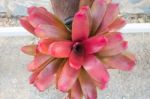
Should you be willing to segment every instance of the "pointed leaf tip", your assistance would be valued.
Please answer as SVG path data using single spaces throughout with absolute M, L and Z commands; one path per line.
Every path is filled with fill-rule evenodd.
M 26 54 L 31 55 L 34 55 L 32 56 L 36 55 L 37 50 L 36 52 L 37 49 L 37 45 L 29 45 L 22 47 L 21 50 L 23 52 Z

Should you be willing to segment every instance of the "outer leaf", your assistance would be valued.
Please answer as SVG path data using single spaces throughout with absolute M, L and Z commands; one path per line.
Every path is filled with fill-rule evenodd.
M 37 78 L 37 77 L 42 70 L 50 63 L 51 63 L 51 61 L 55 60 L 53 59 L 49 59 L 48 61 L 43 64 L 38 68 L 33 71 L 32 69 L 32 73 L 33 72 L 31 76 L 30 75 L 29 80 L 30 84 L 33 84 Z
M 71 97 L 70 95 L 71 99 L 82 99 L 83 94 L 82 96 L 82 90 L 80 84 L 81 83 L 77 80 L 73 86 L 71 90 Z
M 104 35 L 107 39 L 107 45 L 101 50 L 104 51 L 102 50 L 107 50 L 111 49 L 115 47 L 123 41 L 123 37 L 121 33 L 119 32 L 111 32 L 109 33 L 108 33 Z
M 28 70 L 33 71 L 42 66 L 45 66 L 46 63 L 54 59 L 49 56 L 50 55 L 37 54 L 34 58 L 34 59 L 28 66 Z
M 107 8 L 107 10 L 104 17 L 100 28 L 99 28 L 97 33 L 100 33 L 101 35 L 101 32 L 114 22 L 117 18 L 119 14 L 119 6 L 120 5 L 116 4 L 112 3 L 114 4 L 110 3 Z
M 91 6 L 94 0 L 80 0 L 80 7 L 85 6 Z
M 93 32 L 94 34 L 99 27 L 100 26 L 106 11 L 107 6 L 106 1 L 107 0 L 95 0 L 91 8 L 91 10 L 93 18 L 93 24 L 94 22 L 93 27 Z
M 45 8 L 41 7 L 30 7 L 32 8 L 28 8 L 29 16 L 30 23 L 34 26 L 38 26 L 40 24 L 46 24 L 53 25 L 60 28 L 61 29 L 65 31 L 67 31 L 67 30 L 64 24 L 62 23 L 64 22 L 62 22 L 55 16 L 51 13 L 46 10 Z
M 96 99 L 97 98 L 97 94 L 96 87 L 92 81 L 92 80 L 84 70 L 82 70 L 80 74 L 79 79 L 81 87 L 83 94 L 84 95 L 86 99 Z
M 135 55 L 133 55 L 129 53 L 124 53 L 116 56 L 108 57 L 107 57 L 101 60 L 105 63 L 105 64 L 113 68 L 114 68 L 127 71 L 132 70 L 135 64 L 136 60 L 134 56 Z
M 118 17 L 113 23 L 104 30 L 104 32 L 108 32 L 106 31 L 112 32 L 117 31 L 126 25 L 126 20 L 122 17 Z
M 50 44 L 54 42 L 56 40 L 48 39 L 43 39 L 39 41 L 38 44 L 38 49 L 41 53 L 46 54 L 48 54 L 48 51 Z
M 107 84 L 109 83 L 99 83 L 95 81 L 94 81 L 96 86 L 102 90 L 105 90 L 107 88 Z M 110 68 L 109 67 L 109 69 L 110 69 Z
M 29 79 L 29 83 L 32 84 L 34 83 L 37 77 L 41 70 L 42 69 L 39 69 L 37 70 L 30 75 Z
M 117 55 L 121 53 L 126 50 L 128 46 L 128 42 L 127 41 L 123 41 L 125 42 L 122 42 L 114 47 L 114 48 L 107 50 L 100 51 L 99 54 L 101 56 L 112 56 Z
M 27 11 L 29 15 L 30 15 L 38 11 L 39 10 L 43 12 L 48 11 L 43 7 L 30 6 L 32 7 L 28 7 Z
M 55 39 L 65 39 L 69 38 L 69 33 L 67 33 L 67 32 L 62 30 L 58 27 L 51 25 L 46 25 L 40 24 L 42 25 L 38 25 L 35 30 L 36 35 L 41 38 L 42 38 L 46 39 L 44 38 Z
M 34 35 L 35 35 L 34 31 L 34 27 L 29 23 L 28 18 L 29 17 L 24 17 L 20 19 L 20 23 L 23 27 Z
M 41 18 L 39 15 L 38 11 L 35 12 L 30 15 L 29 15 L 28 19 L 30 24 L 35 28 L 39 25 L 42 24 L 50 24 L 46 21 L 45 17 Z
M 31 44 L 33 45 L 28 45 L 21 48 L 22 52 L 25 52 L 23 53 L 30 55 L 34 55 L 32 56 L 36 55 L 37 49 L 37 45 L 35 45 Z
M 34 84 L 40 91 L 44 91 L 46 89 L 52 84 L 53 84 L 53 82 L 55 79 L 55 74 L 58 68 L 61 61 L 59 60 L 55 60 L 50 63 L 40 72 L 35 81 Z
M 101 60 L 97 59 L 94 55 L 88 55 L 87 57 L 86 55 L 86 59 L 85 62 L 83 66 L 84 68 L 88 73 L 91 77 L 92 78 L 99 83 L 103 83 L 106 84 L 109 80 L 109 75 L 106 69 L 104 64 L 99 61 Z
M 70 67 L 68 61 L 67 61 L 63 68 L 59 77 L 58 84 L 58 89 L 64 92 L 69 91 L 72 87 L 76 81 L 79 73 L 79 70 L 73 69 L 75 68 Z
M 66 62 L 66 60 L 62 61 L 62 62 L 59 67 L 56 74 L 56 88 L 59 89 L 58 87 L 59 79 L 61 75 L 62 69 L 63 69 Z

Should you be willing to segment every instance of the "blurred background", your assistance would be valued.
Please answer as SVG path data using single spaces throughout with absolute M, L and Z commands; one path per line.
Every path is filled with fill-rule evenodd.
M 24 54 L 20 50 L 21 46 L 33 43 L 36 39 L 33 37 L 28 36 L 24 37 L 0 37 L 0 99 L 63 99 L 64 95 L 53 87 L 42 93 L 38 91 L 38 90 L 28 83 L 28 78 L 30 74 L 27 70 L 26 66 L 33 58 Z M 136 67 L 133 71 L 129 72 L 125 72 L 117 70 L 113 70 L 109 71 L 111 76 L 111 80 L 110 80 L 108 88 L 106 90 L 98 92 L 98 99 L 150 99 L 150 33 L 137 33 L 131 34 L 130 32 L 125 34 L 124 33 L 125 39 L 129 41 L 129 50 L 136 54 L 137 59 L 137 63 Z M 49 0 L 0 0 L 0 27 L 13 27 L 20 26 L 18 20 L 22 16 L 26 16 L 26 8 L 32 5 L 39 6 L 45 6 L 48 10 L 52 12 L 51 5 Z M 114 0 L 112 1 L 120 3 L 120 11 L 123 16 L 127 19 L 128 23 L 150 23 L 150 0 Z
M 0 0 L 0 26 L 11 26 L 18 25 L 16 18 L 23 16 L 27 14 L 26 12 L 26 8 L 32 5 L 38 6 L 42 6 L 46 7 L 49 11 L 52 11 L 49 0 Z M 150 22 L 150 0 L 113 0 L 113 2 L 121 3 L 120 4 L 122 16 L 123 15 L 129 20 L 127 21 L 134 22 Z

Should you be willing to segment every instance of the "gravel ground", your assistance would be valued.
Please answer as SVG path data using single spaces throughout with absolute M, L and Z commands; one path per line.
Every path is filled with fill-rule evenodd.
M 128 23 L 149 23 L 150 21 L 150 14 L 123 14 L 123 16 L 127 19 Z M 3 13 L 1 13 L 0 16 L 0 27 L 10 27 L 11 25 L 11 27 L 15 26 L 19 26 L 19 21 L 18 23 L 19 16 L 17 17 L 5 17 L 7 16 Z
M 123 16 L 127 19 L 128 23 L 150 23 L 150 14 L 123 14 Z

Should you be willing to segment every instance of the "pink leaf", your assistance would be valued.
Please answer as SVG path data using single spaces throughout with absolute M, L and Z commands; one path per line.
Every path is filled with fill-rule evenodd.
M 69 65 L 73 68 L 78 70 L 78 68 L 79 70 L 84 61 L 84 53 L 83 55 L 79 55 L 77 54 L 73 51 L 72 51 L 69 57 Z
M 35 45 L 31 44 L 33 45 L 28 45 L 21 48 L 22 52 L 24 52 L 26 54 L 35 56 L 37 51 L 37 45 Z
M 101 24 L 102 21 L 105 14 L 105 13 L 107 6 L 106 1 L 104 0 L 95 0 L 91 8 L 91 10 L 93 18 L 93 24 L 94 22 L 93 27 L 93 32 L 94 32 L 98 29 Z
M 41 7 L 30 7 L 32 8 L 28 8 L 29 18 L 30 23 L 35 27 L 39 25 L 40 24 L 45 24 L 52 25 L 58 27 L 63 30 L 68 31 L 63 23 L 64 22 L 62 22 L 55 16 L 51 13 L 46 10 L 45 8 Z
M 109 80 L 109 75 L 106 69 L 104 64 L 98 59 L 93 55 L 90 55 L 86 56 L 86 59 L 84 64 L 83 65 L 84 68 L 91 77 L 92 78 L 99 83 L 107 83 Z
M 132 70 L 135 64 L 136 60 L 134 56 L 135 55 L 133 55 L 129 53 L 124 53 L 116 56 L 108 57 L 107 57 L 103 59 L 103 62 L 110 67 L 117 69 L 123 70 L 127 71 Z
M 72 40 L 75 41 L 79 41 L 83 39 L 87 39 L 89 35 L 90 29 L 90 22 L 88 14 L 89 12 L 88 13 L 89 8 L 87 7 L 88 8 L 84 8 L 84 12 L 82 9 L 78 12 L 75 14 L 72 25 Z
M 39 41 L 38 44 L 38 49 L 41 53 L 46 54 L 48 54 L 48 52 L 50 44 L 54 42 L 56 40 L 48 39 L 43 39 Z
M 107 43 L 107 39 L 103 36 L 96 36 L 92 37 L 84 41 L 83 44 L 85 48 L 86 54 L 90 54 L 95 53 L 101 50 Z
M 123 37 L 121 33 L 119 32 L 112 32 L 108 33 L 104 35 L 107 39 L 107 42 L 106 46 L 101 50 L 108 50 L 113 48 L 117 46 L 116 45 L 120 44 L 123 40 Z
M 44 38 L 55 39 L 66 39 L 70 37 L 68 37 L 70 33 L 68 33 L 65 31 L 64 31 L 57 27 L 52 25 L 46 25 L 40 24 L 42 25 L 38 25 L 35 30 L 36 35 L 41 38 L 44 39 L 42 38 L 46 39 Z
M 69 65 L 68 61 L 67 61 L 64 66 L 60 74 L 58 82 L 58 89 L 61 91 L 65 92 L 70 90 L 76 81 L 79 73 L 79 70 L 77 70 L 73 68 Z
M 53 59 L 54 58 L 52 58 L 48 55 L 41 54 L 37 54 L 34 58 L 34 59 L 28 66 L 28 70 L 33 71 L 42 66 L 45 66 L 45 63 Z
M 128 42 L 126 41 L 124 41 L 122 42 L 114 47 L 114 48 L 106 50 L 103 50 L 99 52 L 99 55 L 102 56 L 112 56 L 117 55 L 121 53 L 126 50 L 128 46 Z
M 70 56 L 72 45 L 73 43 L 70 41 L 57 41 L 59 42 L 55 42 L 51 44 L 50 43 L 49 50 L 49 54 L 52 56 L 59 58 L 65 58 Z
M 34 35 L 35 35 L 34 31 L 34 27 L 30 24 L 27 17 L 24 17 L 20 19 L 20 23 L 23 27 Z
M 40 91 L 44 91 L 45 90 L 51 85 L 52 85 L 55 79 L 55 74 L 59 66 L 61 61 L 59 60 L 55 60 L 51 62 L 38 74 L 38 75 L 34 83 L 34 84 Z
M 105 29 L 116 20 L 119 14 L 119 5 L 117 4 L 112 3 L 108 4 L 107 10 L 103 19 L 101 26 L 98 31 L 98 33 L 102 33 L 100 32 Z
M 77 80 L 73 86 L 71 90 L 71 99 L 82 99 L 82 95 L 83 97 L 81 87 L 80 85 L 80 82 Z
M 108 28 L 108 30 L 112 32 L 115 31 L 119 30 L 120 29 L 126 25 L 126 20 L 122 17 L 118 17 Z
M 96 87 L 92 81 L 92 80 L 85 71 L 82 70 L 80 74 L 79 79 L 81 87 L 83 94 L 85 97 L 85 99 L 96 99 L 97 98 L 97 94 Z

